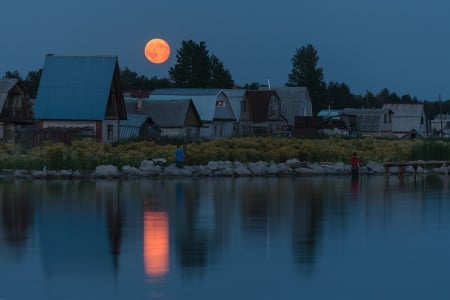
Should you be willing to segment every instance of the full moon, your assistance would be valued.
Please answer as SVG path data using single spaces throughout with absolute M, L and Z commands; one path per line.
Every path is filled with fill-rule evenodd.
M 144 51 L 146 58 L 151 62 L 157 64 L 161 64 L 165 62 L 166 62 L 170 55 L 170 47 L 168 43 L 164 40 L 159 38 L 154 38 L 147 42 Z

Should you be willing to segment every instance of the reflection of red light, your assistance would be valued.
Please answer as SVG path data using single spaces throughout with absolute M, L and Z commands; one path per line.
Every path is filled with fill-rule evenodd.
M 146 211 L 144 214 L 144 261 L 146 274 L 153 276 L 163 276 L 168 272 L 169 266 L 169 242 L 168 219 L 167 213 L 163 212 L 156 212 Z

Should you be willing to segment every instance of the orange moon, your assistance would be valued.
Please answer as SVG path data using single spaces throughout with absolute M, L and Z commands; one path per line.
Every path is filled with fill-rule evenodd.
M 151 62 L 157 64 L 161 64 L 167 61 L 170 55 L 170 47 L 168 43 L 164 40 L 160 38 L 154 38 L 147 42 L 144 51 L 146 58 Z

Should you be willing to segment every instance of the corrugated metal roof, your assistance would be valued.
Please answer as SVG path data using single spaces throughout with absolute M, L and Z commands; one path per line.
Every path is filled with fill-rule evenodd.
M 202 121 L 207 122 L 212 122 L 214 118 L 216 108 L 215 104 L 217 97 L 223 90 L 217 89 L 156 89 L 150 94 L 149 99 L 153 101 L 155 100 L 159 101 L 164 100 L 164 101 L 171 100 L 191 98 L 193 102 L 198 113 Z
M 135 100 L 126 99 L 126 108 L 128 113 L 145 115 L 151 117 L 155 124 L 156 124 L 160 127 L 180 127 L 184 126 L 187 114 L 189 107 L 192 103 L 190 99 L 164 100 L 152 100 L 146 99 L 142 100 L 142 107 L 140 111 L 138 109 L 138 100 L 134 99 Z
M 310 96 L 307 87 L 282 87 L 280 88 L 276 88 L 275 90 L 280 98 L 281 102 L 281 112 L 283 116 L 287 119 L 289 124 L 292 125 L 295 123 L 295 116 L 312 116 L 312 106 Z
M 246 89 L 224 89 L 223 91 L 227 96 L 229 99 L 235 116 L 238 121 L 240 119 L 241 109 L 241 103 L 245 98 Z
M 394 117 L 405 116 L 421 116 L 424 109 L 424 108 L 423 104 L 385 104 L 381 107 L 383 108 L 390 109 L 394 112 Z
M 9 92 L 18 82 L 18 79 L 17 79 L 4 78 L 0 79 L 0 110 L 4 108 L 3 107 Z
M 127 139 L 139 136 L 140 130 L 143 125 L 150 117 L 146 115 L 127 114 L 127 120 L 120 120 L 120 135 L 121 139 Z
M 1 78 L 0 81 L 0 93 L 7 93 L 18 83 L 18 79 L 6 78 Z
M 103 120 L 104 118 L 115 69 L 118 64 L 118 59 L 114 56 L 63 56 L 47 55 L 45 61 L 34 109 L 36 118 L 41 119 L 91 120 Z
M 156 89 L 152 91 L 150 96 L 153 95 L 170 95 L 189 96 L 199 96 L 212 95 L 216 95 L 220 93 L 221 89 L 212 89 L 192 88 L 169 88 L 165 89 Z

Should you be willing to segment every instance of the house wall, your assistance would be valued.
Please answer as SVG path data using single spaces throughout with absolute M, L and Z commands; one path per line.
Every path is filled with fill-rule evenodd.
M 120 121 L 118 120 L 104 120 L 102 123 L 102 129 L 101 142 L 104 143 L 111 143 L 119 140 L 120 129 L 119 125 Z

